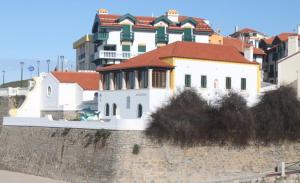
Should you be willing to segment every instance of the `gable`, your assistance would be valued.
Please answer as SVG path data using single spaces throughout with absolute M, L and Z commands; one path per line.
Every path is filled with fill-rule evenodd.
M 118 22 L 121 24 L 123 23 L 127 23 L 132 22 L 130 23 L 135 24 L 137 20 L 135 17 L 128 13 L 120 17 L 117 21 Z
M 190 17 L 181 22 L 181 27 L 187 27 L 191 28 L 192 27 L 193 28 L 197 26 L 197 22 L 192 18 Z
M 155 19 L 153 23 L 154 25 L 154 27 L 157 23 L 162 22 L 163 22 L 167 25 L 168 25 L 172 24 L 171 20 L 170 20 L 165 16 L 163 15 Z

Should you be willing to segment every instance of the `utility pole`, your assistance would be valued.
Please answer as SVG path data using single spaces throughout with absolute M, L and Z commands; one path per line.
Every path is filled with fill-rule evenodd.
M 48 68 L 48 74 L 50 71 L 50 59 L 46 60 Z
M 5 82 L 5 72 L 7 71 L 3 70 L 2 72 L 3 76 L 2 75 L 3 85 Z
M 23 87 L 23 74 L 24 62 L 20 62 L 21 70 L 21 87 Z
M 38 59 L 37 64 L 38 78 L 40 75 L 40 61 Z

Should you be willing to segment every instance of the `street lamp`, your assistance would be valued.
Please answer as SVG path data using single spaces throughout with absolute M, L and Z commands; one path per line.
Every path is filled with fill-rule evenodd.
M 38 59 L 37 64 L 38 78 L 40 75 L 40 61 Z
M 2 72 L 3 76 L 2 74 L 3 85 L 5 82 L 5 72 L 7 71 L 3 70 Z
M 21 70 L 21 87 L 23 87 L 23 74 L 24 62 L 20 62 Z
M 48 68 L 48 74 L 50 70 L 50 59 L 49 59 L 47 60 L 46 60 Z

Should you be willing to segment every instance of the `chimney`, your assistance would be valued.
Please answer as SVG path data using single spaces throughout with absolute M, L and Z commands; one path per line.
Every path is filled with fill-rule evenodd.
M 175 23 L 178 23 L 179 21 L 179 14 L 176 10 L 172 9 L 171 9 L 167 11 L 166 15 L 168 19 Z
M 99 9 L 97 13 L 100 15 L 103 14 L 108 14 L 108 10 L 103 8 Z
M 298 50 L 299 52 L 298 45 L 298 41 L 299 43 L 298 39 L 298 35 L 293 35 L 295 36 L 289 36 L 288 39 L 288 54 L 287 52 L 288 56 L 289 56 L 297 52 Z
M 249 46 L 251 47 L 245 47 L 244 50 L 244 57 L 248 60 L 252 62 L 253 62 L 253 46 Z
M 239 28 L 236 24 L 235 28 L 235 32 L 238 32 L 239 30 Z
M 298 24 L 297 29 L 297 34 L 300 35 L 300 24 Z

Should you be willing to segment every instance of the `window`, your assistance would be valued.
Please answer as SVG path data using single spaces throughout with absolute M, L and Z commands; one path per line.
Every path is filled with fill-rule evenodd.
M 241 78 L 241 90 L 246 90 L 246 78 Z
M 117 106 L 114 102 L 113 107 L 113 116 L 116 116 Z
M 116 51 L 116 45 L 104 45 L 104 51 Z
M 110 104 L 106 103 L 105 108 L 105 116 L 109 116 L 109 105 Z
M 106 90 L 110 90 L 110 73 L 105 73 L 103 76 L 103 89 Z
M 122 73 L 120 72 L 116 73 L 114 75 L 114 89 L 118 90 L 122 89 Z
M 194 37 L 192 33 L 192 28 L 185 28 L 184 30 L 183 41 L 194 41 L 193 37 Z
M 47 96 L 51 96 L 52 94 L 52 90 L 51 86 L 48 86 L 47 89 Z
M 138 72 L 138 78 L 139 84 L 139 88 L 147 88 L 148 86 L 148 71 L 146 70 L 142 70 Z
M 166 88 L 166 71 L 164 70 L 153 70 L 152 77 L 152 87 L 155 88 Z
M 134 71 L 130 71 L 126 72 L 126 85 L 127 89 L 134 89 L 135 83 L 135 75 Z
M 130 52 L 130 45 L 122 45 L 122 51 Z
M 201 88 L 207 88 L 207 76 L 206 75 L 202 75 L 201 78 Z
M 191 75 L 187 75 L 186 73 L 185 78 L 185 87 L 191 87 Z
M 146 45 L 138 45 L 138 51 L 139 53 L 143 53 L 146 52 Z
M 141 118 L 143 113 L 143 109 L 141 104 L 139 104 L 138 107 L 138 113 L 137 117 L 140 118 Z
M 129 109 L 130 109 L 130 96 L 127 96 L 126 99 L 126 108 Z
M 270 77 L 274 77 L 274 65 L 270 65 L 269 69 L 269 73 L 268 76 Z
M 226 89 L 231 89 L 231 77 L 226 77 Z

